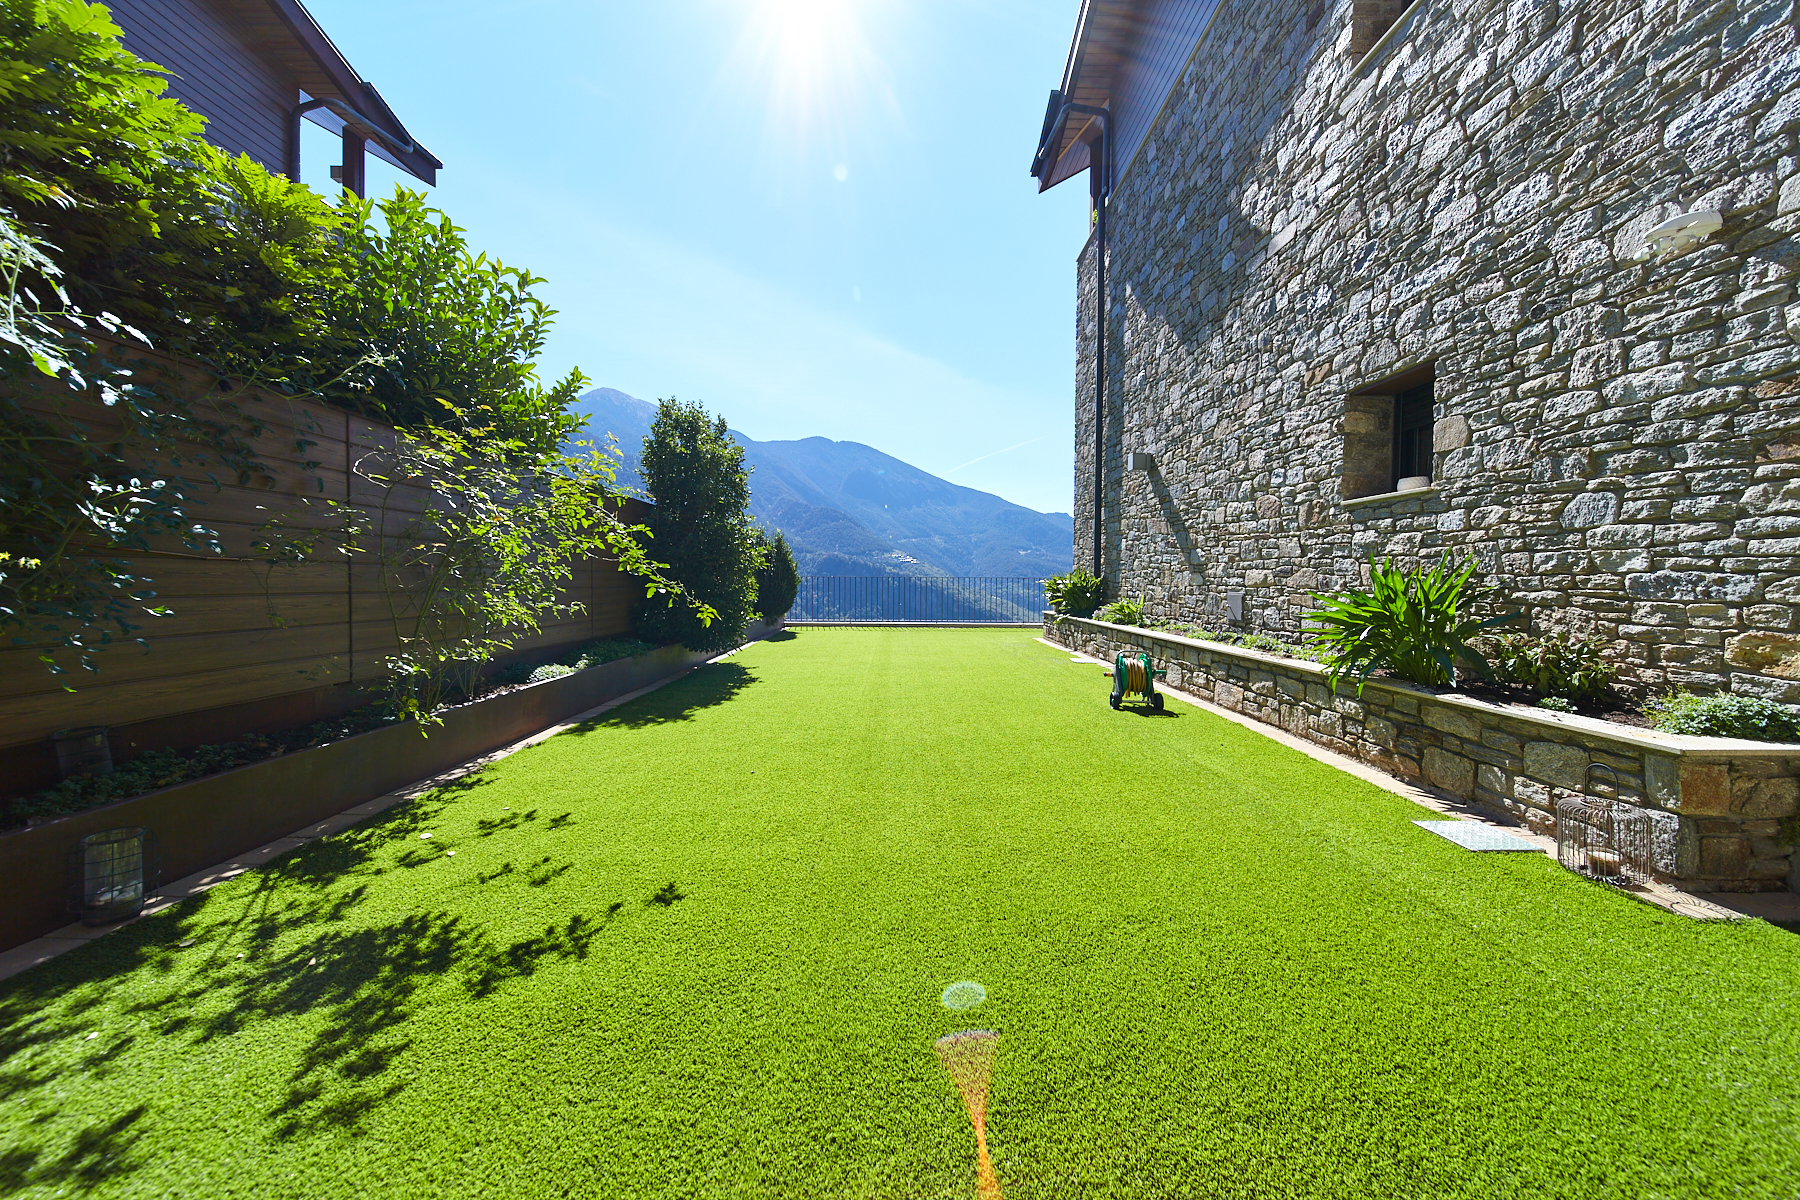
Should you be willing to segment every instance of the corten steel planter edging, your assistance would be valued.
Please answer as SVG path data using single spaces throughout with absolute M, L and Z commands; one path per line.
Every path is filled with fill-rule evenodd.
M 71 923 L 69 856 L 80 837 L 119 826 L 144 826 L 159 838 L 161 879 L 177 879 L 287 835 L 317 821 L 520 740 L 607 701 L 674 676 L 716 656 L 671 645 L 634 658 L 618 660 L 457 708 L 424 738 L 414 723 L 392 725 L 333 743 L 280 756 L 3 834 L 0 842 L 0 950 L 9 949 Z M 746 630 L 746 641 L 765 636 L 769 628 L 756 624 Z
M 1107 660 L 1124 648 L 1149 650 L 1173 686 L 1443 794 L 1501 811 L 1546 835 L 1554 832 L 1556 801 L 1580 795 L 1649 811 L 1656 829 L 1655 875 L 1689 891 L 1793 890 L 1800 860 L 1790 839 L 1800 832 L 1800 745 L 1669 734 L 1572 714 L 1498 704 L 1455 693 L 1439 693 L 1394 680 L 1371 678 L 1360 695 L 1348 684 L 1333 690 L 1321 665 L 1231 645 L 1102 621 L 1044 613 L 1045 639 Z

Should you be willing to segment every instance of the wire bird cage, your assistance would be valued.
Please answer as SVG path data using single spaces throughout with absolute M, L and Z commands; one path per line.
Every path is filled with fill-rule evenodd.
M 1648 813 L 1604 800 L 1571 797 L 1556 802 L 1556 835 L 1558 864 L 1571 871 L 1611 884 L 1626 885 L 1647 882 L 1651 876 L 1651 823 Z
M 103 925 L 136 916 L 142 909 L 149 889 L 157 882 L 156 848 L 154 834 L 139 826 L 109 830 L 79 839 L 74 852 L 75 895 L 71 906 L 85 925 Z

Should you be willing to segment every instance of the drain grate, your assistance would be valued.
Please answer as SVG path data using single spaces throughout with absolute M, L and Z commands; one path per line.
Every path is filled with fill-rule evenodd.
M 1538 847 L 1499 828 L 1477 822 L 1456 820 L 1440 821 L 1414 820 L 1414 824 L 1469 850 L 1480 852 L 1538 852 Z

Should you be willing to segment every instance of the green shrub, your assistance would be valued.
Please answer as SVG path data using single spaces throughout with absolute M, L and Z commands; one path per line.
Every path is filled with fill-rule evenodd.
M 582 645 L 559 661 L 576 669 L 585 669 L 621 659 L 633 657 L 653 651 L 655 647 L 649 643 L 633 638 L 615 638 L 591 641 Z
M 656 502 L 647 523 L 653 540 L 646 550 L 667 562 L 667 573 L 694 599 L 712 607 L 713 620 L 657 589 L 637 606 L 638 632 L 658 643 L 681 643 L 696 651 L 722 651 L 737 645 L 756 606 L 757 531 L 748 514 L 749 484 L 742 446 L 730 437 L 724 418 L 711 418 L 699 404 L 661 400 L 640 461 L 646 490 Z
M 303 493 L 258 531 L 254 554 L 272 567 L 326 554 L 379 557 L 384 588 L 401 578 L 429 585 L 392 609 L 400 651 L 388 658 L 395 710 L 428 723 L 442 700 L 467 690 L 480 666 L 545 615 L 569 610 L 562 587 L 574 559 L 604 553 L 703 625 L 713 614 L 659 574 L 610 506 L 612 459 L 562 453 L 580 422 L 569 410 L 583 377 L 542 384 L 535 369 L 553 313 L 532 291 L 539 279 L 470 251 L 461 230 L 412 191 L 371 203 L 346 195 L 336 205 L 243 156 L 232 157 L 202 141 L 203 120 L 165 96 L 161 70 L 128 54 L 104 7 L 73 0 L 7 0 L 0 10 L 0 377 L 106 400 L 109 426 L 99 437 L 76 417 L 28 414 L 0 387 L 0 632 L 60 673 L 59 648 L 80 656 L 132 633 L 138 613 L 163 614 L 147 564 L 127 558 L 164 539 L 206 556 L 226 552 L 191 497 L 223 480 L 276 479 L 254 450 L 264 427 L 246 382 L 311 396 L 401 427 L 402 445 L 350 464 L 380 494 L 409 479 L 435 496 L 426 512 L 403 519 Z M 105 363 L 87 333 L 97 327 L 212 367 L 223 387 L 173 380 L 129 362 Z
M 1547 710 L 1562 713 L 1571 713 L 1576 711 L 1576 706 L 1568 699 L 1558 696 L 1546 696 L 1536 701 L 1536 707 Z
M 1402 679 L 1430 686 L 1452 683 L 1458 662 L 1486 678 L 1492 675 L 1485 658 L 1468 643 L 1483 630 L 1517 619 L 1515 614 L 1483 620 L 1462 616 L 1468 584 L 1477 564 L 1473 559 L 1453 570 L 1448 552 L 1430 572 L 1421 566 L 1405 573 L 1387 562 L 1371 565 L 1370 589 L 1312 595 L 1320 606 L 1307 615 L 1317 628 L 1316 641 L 1327 654 L 1323 659 L 1334 687 L 1346 676 L 1355 675 L 1359 692 L 1372 670 L 1385 669 Z
M 156 234 L 163 197 L 180 188 L 182 164 L 205 152 L 202 118 L 165 95 L 163 74 L 123 48 L 120 30 L 103 6 L 74 0 L 9 0 L 0 7 L 0 164 L 0 205 L 13 211 L 29 233 L 46 242 L 57 265 L 78 290 L 77 303 L 112 289 L 94 266 Z
M 796 601 L 801 578 L 795 559 L 783 533 L 778 530 L 771 540 L 765 531 L 758 529 L 760 560 L 756 575 L 758 613 L 763 621 L 772 623 L 784 617 Z
M 392 724 L 399 720 L 380 704 L 370 704 L 331 719 L 298 729 L 271 734 L 251 734 L 225 744 L 201 746 L 187 752 L 161 747 L 117 766 L 111 774 L 75 776 L 36 794 L 17 798 L 5 805 L 0 827 L 69 814 L 306 748 L 328 744 Z
M 1144 627 L 1144 604 L 1142 596 L 1136 597 L 1122 597 L 1106 605 L 1098 614 L 1098 619 L 1116 624 Z
M 528 678 L 528 682 L 533 684 L 567 676 L 576 672 L 578 667 L 560 663 L 549 663 L 538 667 L 532 671 Z
M 1726 737 L 1775 742 L 1800 741 L 1800 710 L 1768 699 L 1735 695 L 1702 696 L 1679 691 L 1646 704 L 1645 710 L 1655 728 L 1665 732 L 1701 736 Z
M 1105 584 L 1103 580 L 1080 568 L 1076 568 L 1070 572 L 1049 577 L 1043 581 L 1046 600 L 1053 611 L 1063 615 L 1086 618 L 1091 616 L 1104 598 Z
M 1593 700 L 1604 694 L 1614 681 L 1617 669 L 1602 657 L 1600 641 L 1587 638 L 1568 638 L 1560 634 L 1539 637 L 1521 632 L 1500 635 L 1489 643 L 1489 657 L 1495 680 L 1499 682 L 1523 685 L 1536 695 L 1565 697 L 1576 700 Z
M 539 455 L 556 453 L 576 431 L 581 419 L 568 410 L 587 379 L 577 370 L 547 388 L 538 379 L 536 365 L 555 313 L 530 290 L 543 279 L 470 251 L 461 229 L 417 193 L 398 188 L 389 199 L 350 204 L 336 255 L 346 283 L 323 290 L 307 359 L 295 357 L 281 363 L 293 380 L 364 416 L 405 427 L 427 424 L 479 431 L 485 439 Z

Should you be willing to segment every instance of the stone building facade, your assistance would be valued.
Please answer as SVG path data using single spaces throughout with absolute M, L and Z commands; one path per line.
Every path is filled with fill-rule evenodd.
M 1353 0 L 1193 0 L 1142 7 L 1209 10 L 1166 89 L 1132 98 L 1125 74 L 1106 106 L 1122 127 L 1135 103 L 1144 135 L 1116 147 L 1110 200 L 1102 563 L 1116 593 L 1144 595 L 1150 615 L 1295 637 L 1316 592 L 1358 582 L 1371 555 L 1408 563 L 1474 555 L 1482 583 L 1533 612 L 1533 625 L 1604 638 L 1629 687 L 1726 690 L 1800 703 L 1800 139 L 1800 16 L 1791 0 L 1421 0 L 1409 6 Z M 1092 237 L 1078 260 L 1075 562 L 1091 558 L 1097 247 Z M 1716 232 L 1641 256 L 1653 228 L 1682 213 L 1718 213 Z M 1413 466 L 1410 490 L 1396 490 L 1397 457 Z M 1150 455 L 1150 469 L 1126 469 L 1132 453 Z

